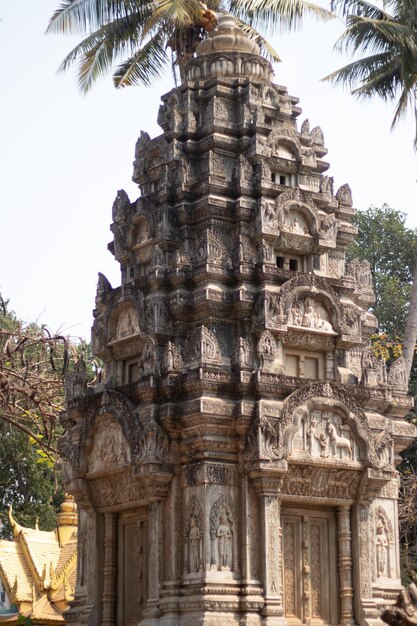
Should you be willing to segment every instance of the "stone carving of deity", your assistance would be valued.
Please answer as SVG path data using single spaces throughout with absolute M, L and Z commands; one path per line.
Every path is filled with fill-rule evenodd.
M 193 516 L 190 521 L 189 544 L 189 572 L 198 572 L 200 568 L 200 547 L 201 535 L 195 517 Z
M 266 336 L 262 345 L 262 353 L 265 355 L 272 355 L 273 351 L 272 341 L 270 337 L 268 336 Z
M 317 415 L 313 413 L 311 415 L 309 424 L 307 428 L 308 450 L 311 456 L 319 456 L 322 447 L 322 443 L 320 439 L 320 435 L 318 431 L 317 422 L 318 424 Z
M 216 535 L 218 542 L 218 569 L 220 570 L 231 567 L 230 566 L 232 533 L 226 512 L 224 510 L 219 517 L 219 522 L 216 531 Z
M 292 305 L 288 317 L 288 322 L 290 325 L 297 326 L 319 330 L 329 331 L 334 330 L 329 319 L 329 315 L 327 311 L 320 301 L 308 295 L 303 301 L 295 301 Z
M 172 347 L 169 345 L 167 350 L 166 357 L 166 368 L 167 372 L 170 372 L 174 370 L 174 355 Z
M 291 320 L 290 324 L 297 326 L 301 326 L 302 322 L 302 313 L 300 305 L 298 302 L 294 302 L 291 309 L 291 314 L 290 318 Z
M 262 218 L 263 222 L 267 227 L 272 228 L 277 228 L 277 220 L 274 208 L 263 198 L 261 202 Z
M 272 257 L 272 252 L 271 248 L 265 240 L 263 238 L 260 250 L 260 261 L 262 262 L 266 262 L 271 261 Z
M 390 367 L 388 374 L 388 384 L 405 388 L 407 388 L 407 381 L 406 367 L 405 362 L 403 357 L 399 357 L 398 359 L 394 361 Z
M 120 339 L 134 334 L 138 332 L 139 328 L 135 313 L 131 307 L 121 312 L 118 319 L 117 324 L 116 336 Z
M 376 553 L 377 577 L 386 576 L 387 554 L 389 543 L 384 526 L 381 520 L 379 520 L 376 527 L 376 537 L 375 541 Z
M 250 356 L 250 347 L 247 341 L 243 337 L 239 337 L 236 348 L 235 357 L 235 362 L 240 368 L 244 368 L 249 366 L 251 361 Z
M 144 347 L 141 358 L 141 363 L 143 376 L 148 376 L 154 373 L 155 365 L 155 351 L 154 346 L 151 342 L 147 342 Z
M 89 471 L 94 471 L 119 466 L 125 464 L 129 460 L 128 455 L 127 444 L 124 438 L 120 427 L 117 423 L 110 419 L 106 418 L 99 425 L 94 440 L 93 450 L 90 456 Z
M 307 297 L 305 301 L 304 308 L 304 313 L 302 321 L 302 326 L 309 328 L 314 328 L 315 324 L 314 323 L 315 317 L 314 312 L 313 299 L 308 297 Z

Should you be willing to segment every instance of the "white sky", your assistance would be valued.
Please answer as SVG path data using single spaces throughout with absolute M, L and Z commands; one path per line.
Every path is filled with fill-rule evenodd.
M 111 206 L 118 189 L 124 188 L 132 200 L 138 196 L 138 190 L 131 180 L 134 145 L 141 129 L 154 136 L 160 133 L 156 120 L 160 96 L 173 86 L 170 76 L 150 89 L 138 87 L 115 91 L 109 77 L 101 81 L 86 98 L 77 91 L 74 74 L 56 76 L 56 68 L 75 42 L 69 38 L 43 35 L 47 22 L 60 0 L 0 0 L 0 60 L 2 83 L 0 103 L 0 234 L 0 289 L 20 318 L 45 323 L 52 329 L 89 339 L 98 270 L 102 271 L 115 287 L 120 283 L 119 268 L 106 246 L 110 239 Z M 275 67 L 277 83 L 287 86 L 290 94 L 299 97 L 303 112 L 299 119 L 309 118 L 311 126 L 320 125 L 324 133 L 331 168 L 328 173 L 334 176 L 336 188 L 349 181 L 356 207 L 362 209 L 385 203 L 408 214 L 408 226 L 417 227 L 417 159 L 412 149 L 413 123 L 410 118 L 390 133 L 392 108 L 377 101 L 366 103 L 355 101 L 348 93 L 321 82 L 321 78 L 343 64 L 343 59 L 331 49 L 342 28 L 341 22 L 323 25 L 309 20 L 300 32 L 269 38 L 284 61 Z

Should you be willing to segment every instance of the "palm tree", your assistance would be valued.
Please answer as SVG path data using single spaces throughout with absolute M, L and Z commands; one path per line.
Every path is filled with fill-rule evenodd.
M 255 28 L 265 26 L 270 30 L 278 25 L 290 28 L 299 26 L 305 13 L 310 13 L 321 19 L 331 19 L 332 13 L 305 0 L 225 0 L 225 5 L 220 7 L 220 0 L 207 0 L 207 6 L 200 0 L 62 0 L 61 4 L 52 16 L 46 33 L 81 34 L 85 36 L 64 59 L 59 69 L 64 71 L 74 64 L 78 64 L 78 83 L 82 92 L 87 92 L 98 78 L 106 74 L 118 63 L 113 74 L 113 80 L 116 87 L 142 84 L 149 86 L 155 79 L 160 77 L 167 66 L 171 65 L 174 71 L 178 69 L 182 80 L 186 62 L 193 56 L 199 42 L 213 26 L 215 19 L 215 11 L 227 11 L 233 14 L 252 38 L 256 39 L 263 53 L 272 60 L 279 61 L 279 56 Z
M 337 49 L 365 55 L 334 72 L 325 78 L 337 85 L 347 85 L 354 96 L 361 98 L 380 97 L 386 101 L 396 101 L 392 127 L 410 110 L 414 113 L 415 122 L 414 145 L 417 150 L 417 0 L 384 0 L 383 9 L 365 0 L 332 0 L 332 9 L 339 7 L 346 18 L 346 29 L 336 44 Z M 403 352 L 408 376 L 410 375 L 417 337 L 417 267 L 416 267 L 405 333 Z

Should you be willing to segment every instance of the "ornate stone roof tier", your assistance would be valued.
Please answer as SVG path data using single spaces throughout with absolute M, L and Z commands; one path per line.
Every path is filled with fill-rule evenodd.
M 246 33 L 238 27 L 234 17 L 223 13 L 218 20 L 218 26 L 198 46 L 195 59 L 191 60 L 187 66 L 186 71 L 187 79 L 192 81 L 204 79 L 211 77 L 244 77 L 259 81 L 271 80 L 273 76 L 273 71 L 270 63 L 260 55 L 260 49 L 256 42 L 248 37 Z

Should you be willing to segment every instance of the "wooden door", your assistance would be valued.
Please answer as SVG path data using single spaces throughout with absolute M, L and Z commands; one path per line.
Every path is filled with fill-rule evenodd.
M 290 624 L 327 625 L 336 626 L 339 621 L 336 534 L 334 513 L 330 511 L 315 511 L 291 509 L 284 509 L 282 527 L 283 549 L 283 598 L 286 618 Z
M 146 512 L 140 511 L 124 512 L 119 515 L 118 542 L 118 581 L 117 626 L 136 626 L 141 619 L 147 596 L 147 584 L 146 567 L 148 560 L 147 554 L 148 536 L 148 525 Z

